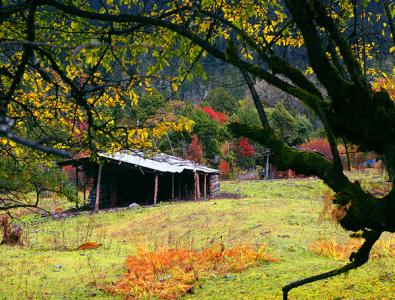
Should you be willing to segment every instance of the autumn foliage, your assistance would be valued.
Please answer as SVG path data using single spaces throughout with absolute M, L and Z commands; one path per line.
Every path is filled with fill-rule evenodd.
M 329 143 L 327 139 L 321 138 L 316 138 L 300 145 L 299 146 L 300 148 L 304 150 L 308 150 L 318 152 L 325 156 L 326 158 L 331 160 L 333 159 Z
M 86 242 L 82 244 L 76 249 L 79 250 L 89 250 L 99 248 L 102 244 L 94 242 Z
M 9 220 L 9 218 L 7 214 L 5 214 L 0 217 L 0 229 L 2 230 L 3 234 L 3 238 L 0 244 L 13 245 L 23 245 L 21 238 L 22 234 L 22 228 L 19 226 L 13 226 Z
M 383 89 L 387 91 L 390 97 L 394 102 L 395 100 L 395 74 L 391 77 L 387 77 L 381 78 L 374 82 L 372 86 L 375 91 L 379 91 Z
M 244 157 L 250 158 L 251 157 L 254 155 L 255 151 L 253 147 L 249 142 L 248 138 L 241 138 L 239 142 L 239 148 L 240 154 Z
M 356 238 L 355 238 L 343 243 L 335 240 L 325 239 L 321 239 L 314 242 L 310 245 L 309 250 L 321 256 L 331 257 L 337 260 L 348 260 L 351 254 L 359 249 L 363 243 L 363 240 Z M 395 240 L 391 237 L 379 240 L 373 248 L 370 254 L 370 258 L 375 259 L 382 257 L 395 257 Z
M 276 262 L 277 260 L 265 253 L 265 248 L 256 249 L 250 246 L 244 245 L 227 249 L 221 244 L 199 251 L 188 249 L 173 249 L 151 252 L 144 250 L 139 250 L 137 255 L 128 257 L 126 261 L 126 274 L 120 279 L 112 285 L 105 288 L 105 290 L 113 294 L 122 296 L 126 299 L 134 299 L 148 297 L 156 297 L 162 299 L 176 299 L 187 293 L 191 293 L 199 279 L 215 275 L 222 275 L 239 272 L 251 266 L 254 266 L 261 262 Z
M 225 160 L 221 160 L 219 164 L 219 168 L 223 177 L 227 177 L 230 171 L 230 164 Z
M 212 108 L 208 106 L 204 106 L 202 110 L 212 119 L 217 121 L 220 123 L 225 123 L 227 119 L 225 114 L 224 112 L 220 112 L 216 111 Z
M 202 145 L 197 135 L 192 135 L 191 139 L 191 143 L 188 148 L 187 153 L 187 159 L 191 160 L 198 163 L 201 163 L 202 161 L 203 156 Z

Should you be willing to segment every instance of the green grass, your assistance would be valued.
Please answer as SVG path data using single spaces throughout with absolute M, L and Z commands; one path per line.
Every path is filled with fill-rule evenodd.
M 112 295 L 104 294 L 96 287 L 116 280 L 123 272 L 123 267 L 126 256 L 135 253 L 137 247 L 145 247 L 153 250 L 162 247 L 189 247 L 200 249 L 222 241 L 226 247 L 242 243 L 267 245 L 268 252 L 282 261 L 251 268 L 236 275 L 205 279 L 187 299 L 281 299 L 281 286 L 291 281 L 341 266 L 344 262 L 317 255 L 308 250 L 311 243 L 320 238 L 347 240 L 349 236 L 342 229 L 326 221 L 322 224 L 317 224 L 318 216 L 322 209 L 321 195 L 325 187 L 320 181 L 314 179 L 296 180 L 233 182 L 223 182 L 221 188 L 223 192 L 240 193 L 243 197 L 239 199 L 219 199 L 197 202 L 180 202 L 133 210 L 123 210 L 115 212 L 104 212 L 94 215 L 85 214 L 60 220 L 36 216 L 25 217 L 25 247 L 0 246 L 0 299 L 113 299 Z M 290 294 L 290 299 L 395 299 L 395 258 L 381 258 L 370 262 L 358 270 L 352 271 L 346 276 L 319 282 L 294 290 Z M 74 251 L 83 241 L 94 241 L 104 244 L 101 248 L 88 251 Z

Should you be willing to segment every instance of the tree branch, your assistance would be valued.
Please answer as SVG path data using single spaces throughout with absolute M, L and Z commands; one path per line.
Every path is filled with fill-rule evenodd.
M 21 137 L 15 134 L 10 130 L 8 130 L 4 131 L 0 130 L 0 136 L 4 136 L 9 139 L 21 145 L 27 146 L 33 149 L 41 151 L 45 153 L 51 154 L 59 156 L 68 158 L 72 158 L 72 154 L 71 153 L 61 149 L 51 148 L 53 147 L 45 146 L 40 144 L 36 141 L 29 140 Z
M 343 35 L 342 35 L 331 17 L 329 17 L 326 11 L 324 6 L 318 1 L 314 0 L 313 4 L 317 14 L 315 17 L 317 23 L 327 29 L 332 38 L 335 42 L 339 49 L 351 78 L 355 84 L 357 84 L 359 88 L 367 92 L 368 86 L 360 65 L 358 61 L 353 54 L 351 49 L 349 45 Z
M 126 23 L 133 22 L 144 25 L 152 25 L 168 29 L 181 35 L 189 39 L 215 57 L 224 61 L 232 64 L 237 67 L 241 67 L 250 73 L 255 75 L 301 100 L 310 107 L 314 107 L 314 105 L 311 101 L 323 101 L 317 95 L 317 90 L 315 87 L 313 94 L 312 89 L 304 90 L 298 87 L 293 86 L 258 66 L 234 57 L 226 57 L 225 53 L 197 35 L 190 31 L 187 27 L 164 20 L 159 17 L 150 17 L 138 15 L 134 15 L 122 14 L 114 15 L 85 11 L 70 5 L 66 5 L 55 1 L 42 1 L 42 3 L 56 8 L 64 12 L 85 18 L 111 22 Z M 311 83 L 309 83 L 309 87 L 313 87 Z M 302 81 L 307 85 L 307 81 Z
M 250 91 L 252 98 L 258 113 L 261 122 L 263 127 L 269 129 L 271 128 L 269 123 L 260 98 L 249 75 L 244 69 L 240 68 L 240 70 Z
M 283 300 L 288 300 L 288 294 L 292 289 L 317 281 L 325 279 L 336 276 L 357 268 L 361 266 L 367 262 L 369 258 L 369 254 L 376 241 L 380 238 L 381 232 L 372 232 L 374 231 L 366 233 L 366 239 L 363 245 L 359 248 L 357 252 L 351 254 L 350 259 L 350 263 L 340 268 L 327 272 L 316 275 L 300 280 L 291 283 L 287 285 L 282 288 L 283 294 Z
M 354 190 L 355 187 L 343 173 L 339 174 L 334 167 L 333 163 L 321 155 L 313 152 L 294 149 L 288 146 L 279 139 L 271 129 L 255 127 L 234 123 L 229 126 L 231 131 L 238 136 L 245 136 L 263 145 L 269 146 L 274 154 L 273 161 L 280 170 L 291 169 L 307 176 L 315 175 L 324 180 L 326 184 L 335 191 L 343 191 L 349 189 Z
M 304 39 L 306 49 L 307 49 L 309 60 L 314 71 L 320 81 L 325 87 L 332 99 L 344 99 L 349 91 L 350 86 L 348 82 L 344 80 L 340 74 L 327 57 L 320 38 L 316 30 L 316 27 L 313 21 L 314 19 L 314 13 L 310 6 L 310 2 L 306 0 L 302 2 L 296 2 L 287 0 L 286 3 L 290 11 L 293 16 L 298 27 L 301 31 Z

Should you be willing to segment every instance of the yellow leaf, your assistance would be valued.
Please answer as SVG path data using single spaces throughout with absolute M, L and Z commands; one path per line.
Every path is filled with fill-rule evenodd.
M 138 103 L 138 95 L 132 90 L 130 90 L 129 95 L 130 101 L 133 106 L 137 105 Z
M 313 70 L 312 67 L 308 67 L 305 72 L 306 77 L 307 76 L 313 74 Z

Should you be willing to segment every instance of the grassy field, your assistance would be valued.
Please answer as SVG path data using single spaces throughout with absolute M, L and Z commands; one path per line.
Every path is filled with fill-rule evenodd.
M 202 281 L 193 294 L 185 296 L 186 299 L 281 299 L 281 285 L 306 276 L 326 271 L 342 265 L 345 261 L 316 254 L 310 250 L 311 244 L 318 240 L 326 240 L 335 243 L 347 242 L 348 235 L 329 220 L 317 225 L 317 220 L 323 206 L 321 198 L 325 187 L 319 180 L 313 179 L 298 180 L 231 182 L 223 182 L 221 188 L 223 192 L 238 193 L 242 198 L 234 199 L 215 199 L 210 201 L 173 203 L 132 210 L 127 209 L 114 212 L 102 212 L 95 215 L 83 214 L 62 219 L 53 219 L 49 217 L 33 216 L 25 217 L 25 247 L 0 246 L 0 299 L 115 299 L 111 295 L 103 293 L 98 287 L 116 280 L 124 271 L 125 258 L 136 251 L 137 246 L 153 250 L 163 248 L 186 247 L 200 249 L 221 242 L 227 247 L 241 244 L 266 245 L 268 252 L 281 262 L 262 264 L 231 276 L 213 276 Z M 294 290 L 290 294 L 290 299 L 395 299 L 395 258 L 385 254 L 391 253 L 392 236 L 385 235 L 382 242 L 384 253 L 380 258 L 371 260 L 367 265 L 344 276 L 316 283 Z M 85 241 L 93 241 L 103 244 L 100 248 L 88 251 L 74 250 Z M 379 181 L 379 177 L 371 177 L 364 184 L 375 188 L 374 180 Z

